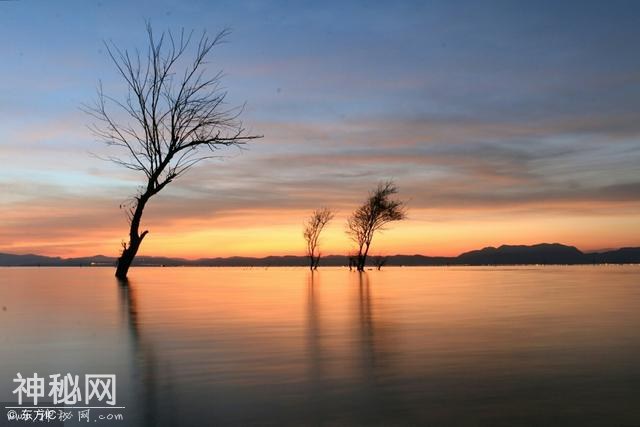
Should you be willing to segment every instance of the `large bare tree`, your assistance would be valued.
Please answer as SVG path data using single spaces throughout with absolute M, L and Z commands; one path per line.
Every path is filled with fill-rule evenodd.
M 400 200 L 394 200 L 391 197 L 398 192 L 396 185 L 391 181 L 380 183 L 376 189 L 371 192 L 367 200 L 348 218 L 347 227 L 347 232 L 350 237 L 357 245 L 357 251 L 356 267 L 358 271 L 364 271 L 367 257 L 375 232 L 382 229 L 390 222 L 402 220 L 406 218 L 406 206 L 404 202 Z
M 304 224 L 303 233 L 307 246 L 307 255 L 309 259 L 311 270 L 317 270 L 320 261 L 319 238 L 321 233 L 326 224 L 334 218 L 334 212 L 327 208 L 322 208 L 314 211 Z
M 183 30 L 175 34 L 169 31 L 156 36 L 147 23 L 147 46 L 144 52 L 121 49 L 112 42 L 105 42 L 106 51 L 126 85 L 128 91 L 120 97 L 106 95 L 100 83 L 96 104 L 84 108 L 99 122 L 91 126 L 94 133 L 108 145 L 121 150 L 106 159 L 124 167 L 144 174 L 144 182 L 139 191 L 128 203 L 121 205 L 126 211 L 130 226 L 128 242 L 123 242 L 123 249 L 117 265 L 116 276 L 125 279 L 129 269 L 148 230 L 140 231 L 142 215 L 149 200 L 166 186 L 201 161 L 215 157 L 214 153 L 220 148 L 241 145 L 259 136 L 248 135 L 239 119 L 242 107 L 229 108 L 225 102 L 226 92 L 220 88 L 221 73 L 209 74 L 206 65 L 213 48 L 221 43 L 228 33 L 225 29 L 212 38 L 204 31 L 200 37 Z

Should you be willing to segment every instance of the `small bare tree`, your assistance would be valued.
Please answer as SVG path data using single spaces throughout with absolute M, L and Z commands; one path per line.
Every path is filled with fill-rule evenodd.
M 388 261 L 388 257 L 380 255 L 372 257 L 373 264 L 378 269 L 376 270 L 381 270 L 382 267 L 386 265 Z
M 224 30 L 211 39 L 205 32 L 192 44 L 193 32 L 187 33 L 183 30 L 178 34 L 164 32 L 158 37 L 154 36 L 151 26 L 147 24 L 148 45 L 145 53 L 120 49 L 112 42 L 105 42 L 106 49 L 118 72 L 126 84 L 128 90 L 125 96 L 117 98 L 105 94 L 100 83 L 96 104 L 84 109 L 100 122 L 91 126 L 94 133 L 109 146 L 121 149 L 121 153 L 107 159 L 121 166 L 144 174 L 145 182 L 130 202 L 120 205 L 125 209 L 130 225 L 128 242 L 123 242 L 123 249 L 117 265 L 116 276 L 124 279 L 148 230 L 139 231 L 144 208 L 149 200 L 166 186 L 199 162 L 213 157 L 217 149 L 233 146 L 238 147 L 259 136 L 249 136 L 238 119 L 243 107 L 230 108 L 225 105 L 226 92 L 220 88 L 221 72 L 210 76 L 206 72 L 207 60 L 213 48 L 222 42 L 229 32 Z
M 385 225 L 391 222 L 406 219 L 406 207 L 404 202 L 399 200 L 392 200 L 390 197 L 398 192 L 397 188 L 391 180 L 384 183 L 380 183 L 376 189 L 370 193 L 370 195 L 366 202 L 355 211 L 348 220 L 347 225 L 347 232 L 350 237 L 357 245 L 357 263 L 356 267 L 358 271 L 364 271 L 366 260 L 373 237 L 376 231 L 384 229 Z
M 357 268 L 358 262 L 357 264 L 358 257 L 357 253 L 350 253 L 347 255 L 349 271 L 351 271 L 354 269 L 352 268 Z
M 317 270 L 320 261 L 319 238 L 321 233 L 326 224 L 334 218 L 334 212 L 327 208 L 322 208 L 314 211 L 304 224 L 303 235 L 307 245 L 307 255 L 309 259 L 311 270 Z

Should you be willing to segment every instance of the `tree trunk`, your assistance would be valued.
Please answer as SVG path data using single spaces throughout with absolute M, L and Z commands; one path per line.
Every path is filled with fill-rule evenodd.
M 148 231 L 146 230 L 141 234 L 139 234 L 139 226 L 143 211 L 147 201 L 149 200 L 150 196 L 148 192 L 138 197 L 136 208 L 132 217 L 130 225 L 129 242 L 127 246 L 123 251 L 118 260 L 115 276 L 119 279 L 126 279 L 127 277 L 128 271 L 135 257 L 142 242 Z
M 128 271 L 136 255 L 143 238 L 147 234 L 146 230 L 142 235 L 134 240 L 130 240 L 129 245 L 122 253 L 118 260 L 117 265 L 116 272 L 115 276 L 120 279 L 126 279 L 127 277 Z
M 365 250 L 364 252 L 361 251 L 358 258 L 358 271 L 364 271 L 367 257 L 370 245 L 370 243 L 366 243 Z
M 309 255 L 310 269 L 310 270 L 314 270 L 315 264 L 314 257 L 313 255 Z

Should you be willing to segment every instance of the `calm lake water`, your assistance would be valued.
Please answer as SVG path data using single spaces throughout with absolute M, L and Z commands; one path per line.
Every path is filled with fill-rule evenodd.
M 640 426 L 640 266 L 501 267 L 497 268 L 393 268 L 361 274 L 327 267 L 312 275 L 307 270 L 280 268 L 134 268 L 128 286 L 120 286 L 108 268 L 0 268 L 0 401 L 15 402 L 15 374 L 32 375 L 104 373 L 117 375 L 117 403 L 125 421 L 95 425 L 353 425 L 516 426 L 521 425 Z

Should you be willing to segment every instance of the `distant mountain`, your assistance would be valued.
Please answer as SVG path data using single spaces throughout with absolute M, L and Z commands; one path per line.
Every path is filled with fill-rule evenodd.
M 614 264 L 631 263 L 636 263 L 640 262 L 640 248 L 636 247 L 628 247 L 606 252 L 599 253 L 589 254 L 588 255 L 593 257 L 591 262 L 596 263 L 610 263 Z
M 44 266 L 61 265 L 65 261 L 59 257 L 49 257 L 31 254 L 20 255 L 0 253 L 0 266 Z
M 462 254 L 457 257 L 457 261 L 463 264 L 480 265 L 505 264 L 581 264 L 589 262 L 584 253 L 572 246 L 568 246 L 556 243 L 552 244 L 543 243 L 531 246 L 517 245 L 513 246 L 509 245 L 503 245 L 497 248 L 493 247 L 488 247 L 478 250 L 467 252 Z
M 595 253 L 584 253 L 574 247 L 556 243 L 550 244 L 544 243 L 530 246 L 520 245 L 503 245 L 497 248 L 489 247 L 464 253 L 456 257 L 433 257 L 421 255 L 395 255 L 387 257 L 386 265 L 395 266 L 479 265 L 565 264 L 595 264 L 610 263 L 615 264 L 640 263 L 640 247 L 620 249 Z M 308 266 L 308 258 L 301 256 L 270 256 L 261 258 L 251 257 L 204 258 L 193 260 L 179 258 L 139 256 L 133 263 L 138 266 L 174 266 L 249 267 Z M 114 266 L 117 258 L 100 255 L 90 257 L 70 258 L 50 257 L 32 254 L 20 255 L 0 253 L 0 266 Z M 330 255 L 321 258 L 320 266 L 344 266 L 348 264 L 348 257 L 341 255 Z

